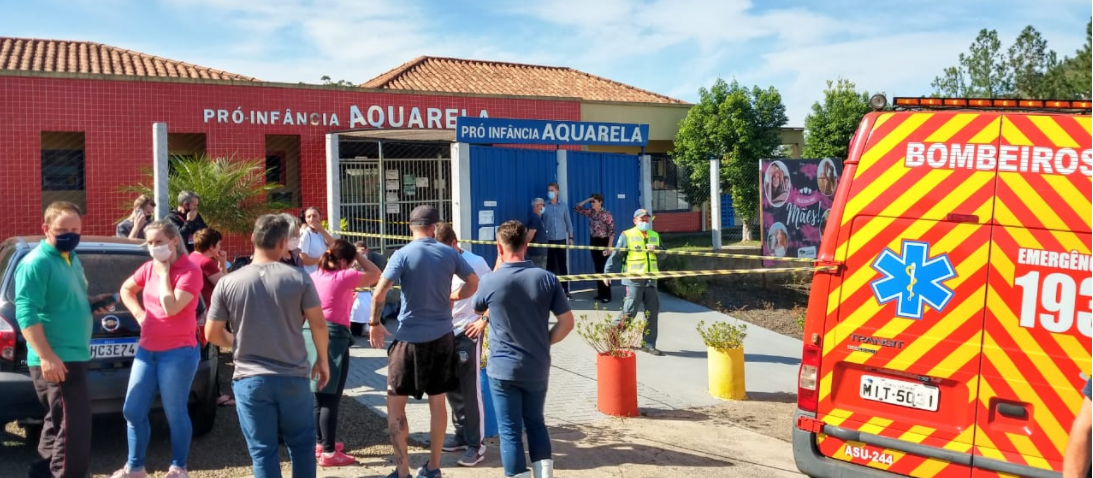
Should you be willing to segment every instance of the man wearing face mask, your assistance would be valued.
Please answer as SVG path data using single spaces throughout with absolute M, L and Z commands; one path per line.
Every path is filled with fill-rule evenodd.
M 573 245 L 573 229 L 570 214 L 570 210 L 566 204 L 560 200 L 560 192 L 558 183 L 553 182 L 548 184 L 548 195 L 549 201 L 545 206 L 542 216 L 545 227 L 545 240 L 551 245 Z M 567 249 L 561 248 L 549 248 L 547 252 L 547 269 L 556 275 L 563 276 L 568 274 L 567 265 Z M 562 286 L 567 298 L 572 300 L 568 283 L 563 281 Z
M 170 220 L 177 228 L 188 252 L 193 252 L 194 248 L 193 239 L 193 235 L 198 231 L 207 227 L 205 222 L 198 212 L 198 208 L 201 197 L 192 191 L 184 190 L 179 193 L 178 198 L 178 207 L 167 215 L 166 219 Z
M 37 395 L 46 411 L 38 451 L 39 459 L 30 466 L 29 477 L 83 478 L 88 474 L 91 446 L 91 410 L 87 378 L 92 328 L 92 313 L 102 314 L 108 306 L 92 312 L 91 304 L 107 299 L 112 293 L 88 298 L 86 277 L 75 250 L 80 241 L 82 224 L 80 208 L 71 202 L 59 201 L 49 205 L 44 214 L 43 232 L 47 237 L 17 265 L 15 276 L 15 296 L 16 318 L 28 346 L 27 362 Z
M 651 215 L 644 209 L 638 209 L 633 215 L 635 227 L 624 231 L 619 237 L 615 247 L 620 250 L 614 251 L 607 261 L 604 269 L 606 273 L 615 273 L 617 264 L 625 273 L 658 273 L 658 261 L 664 259 L 666 255 L 660 241 L 659 234 L 652 230 Z M 641 350 L 657 357 L 664 354 L 656 348 L 659 307 L 659 299 L 656 279 L 623 279 L 622 283 L 626 286 L 626 294 L 621 314 L 613 320 L 616 325 L 623 320 L 629 320 L 637 315 L 639 302 L 644 305 L 648 320 L 644 336 L 644 343 Z M 610 286 L 610 280 L 604 279 L 604 283 Z

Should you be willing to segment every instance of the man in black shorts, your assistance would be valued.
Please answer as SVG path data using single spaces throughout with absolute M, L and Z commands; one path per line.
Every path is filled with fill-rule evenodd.
M 371 345 L 377 348 L 383 347 L 387 333 L 380 320 L 387 292 L 398 283 L 401 287 L 402 307 L 398 318 L 399 324 L 389 350 L 387 402 L 389 435 L 395 452 L 396 471 L 387 478 L 407 478 L 410 474 L 407 446 L 409 433 L 405 410 L 409 395 L 419 399 L 428 394 L 431 417 L 430 430 L 430 460 L 417 473 L 417 478 L 439 478 L 441 453 L 447 424 L 445 394 L 456 386 L 456 363 L 452 327 L 452 302 L 472 298 L 478 287 L 478 277 L 464 259 L 452 248 L 435 240 L 436 224 L 440 222 L 439 214 L 433 206 L 424 205 L 413 209 L 410 218 L 410 228 L 415 239 L 392 255 L 373 293 L 369 332 Z M 451 279 L 453 275 L 465 280 L 465 285 L 457 291 L 451 292 Z

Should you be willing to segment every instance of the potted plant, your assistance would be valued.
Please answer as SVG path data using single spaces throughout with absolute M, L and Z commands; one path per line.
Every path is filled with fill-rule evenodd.
M 489 438 L 498 436 L 499 430 L 495 411 L 493 406 L 492 393 L 487 373 L 487 363 L 489 356 L 489 329 L 488 327 L 482 331 L 482 339 L 480 369 L 480 384 L 483 414 L 482 418 L 484 426 L 484 434 L 483 438 Z
M 577 327 L 577 332 L 597 353 L 597 409 L 606 415 L 630 417 L 638 415 L 636 368 L 636 357 L 632 349 L 641 345 L 646 323 L 644 317 L 621 321 L 618 325 L 612 324 L 612 314 L 605 314 L 598 319 L 591 319 L 586 315 L 582 315 Z
M 709 390 L 712 396 L 723 399 L 746 400 L 746 395 L 743 344 L 746 333 L 746 324 L 732 324 L 722 321 L 715 322 L 706 328 L 704 321 L 700 321 L 696 327 L 708 349 L 708 368 Z

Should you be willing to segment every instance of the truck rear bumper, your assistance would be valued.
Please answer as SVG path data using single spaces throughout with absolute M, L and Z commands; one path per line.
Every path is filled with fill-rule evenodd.
M 805 475 L 815 478 L 899 478 L 900 475 L 840 461 L 822 455 L 816 446 L 816 434 L 794 426 L 792 437 L 794 459 L 799 470 Z M 817 414 L 797 410 L 794 419 L 795 425 L 799 417 L 815 418 Z

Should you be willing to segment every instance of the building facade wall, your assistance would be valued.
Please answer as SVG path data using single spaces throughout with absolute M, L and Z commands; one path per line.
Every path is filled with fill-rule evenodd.
M 152 165 L 152 123 L 167 122 L 169 134 L 180 143 L 172 153 L 195 154 L 201 147 L 209 157 L 266 158 L 268 135 L 298 137 L 298 178 L 299 204 L 323 206 L 326 202 L 324 137 L 327 132 L 374 128 L 454 126 L 454 115 L 479 116 L 483 110 L 491 117 L 567 120 L 582 120 L 580 104 L 574 100 L 409 94 L 335 88 L 297 87 L 293 85 L 93 79 L 60 77 L 0 75 L 0 162 L 4 167 L 0 196 L 7 219 L 0 222 L 0 237 L 39 233 L 43 208 L 42 167 L 43 133 L 61 132 L 82 133 L 83 141 L 85 219 L 84 234 L 112 235 L 116 224 L 131 208 L 132 194 L 122 189 L 146 180 L 145 169 Z M 422 122 L 410 124 L 415 107 Z M 204 146 L 193 146 L 196 138 L 204 138 Z M 45 135 L 49 138 L 69 136 Z

